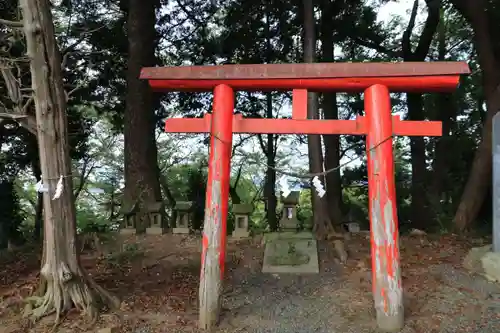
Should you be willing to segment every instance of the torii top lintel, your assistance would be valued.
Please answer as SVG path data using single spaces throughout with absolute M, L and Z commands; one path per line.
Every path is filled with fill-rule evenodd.
M 157 91 L 212 91 L 217 85 L 224 84 L 231 86 L 234 90 L 261 91 L 304 89 L 314 91 L 360 92 L 375 84 L 381 84 L 386 86 L 393 92 L 445 92 L 454 90 L 457 86 L 461 75 L 470 74 L 470 70 L 466 62 L 412 62 L 390 63 L 365 63 L 313 63 L 279 64 L 228 65 L 212 66 L 188 66 L 154 67 L 145 68 L 141 70 L 140 78 L 148 80 L 151 87 Z

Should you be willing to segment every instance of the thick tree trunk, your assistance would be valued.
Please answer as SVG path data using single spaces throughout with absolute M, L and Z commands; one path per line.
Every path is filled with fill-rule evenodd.
M 57 321 L 61 313 L 74 306 L 92 317 L 97 315 L 97 304 L 110 305 L 117 305 L 114 299 L 85 274 L 80 264 L 76 241 L 76 217 L 73 193 L 72 172 L 68 138 L 66 112 L 66 100 L 61 71 L 61 57 L 55 40 L 54 29 L 49 0 L 20 0 L 28 55 L 31 61 L 31 75 L 35 101 L 40 162 L 43 182 L 49 189 L 44 194 L 44 210 L 45 214 L 44 233 L 44 251 L 41 271 L 42 287 L 40 291 L 41 297 L 36 299 L 35 308 L 31 314 L 36 318 L 56 312 Z M 62 177 L 63 190 L 61 196 L 53 199 L 58 181 Z
M 329 216 L 327 202 L 326 198 L 320 198 L 314 188 L 311 188 L 312 194 L 312 201 L 314 224 L 314 230 L 319 239 L 324 239 L 334 230 Z M 304 10 L 304 62 L 309 63 L 315 62 L 316 43 L 315 32 L 315 28 L 314 9 L 312 0 L 303 0 Z M 311 173 L 321 173 L 323 170 L 323 158 L 321 144 L 321 137 L 318 135 L 308 135 L 309 168 Z M 308 119 L 318 119 L 319 115 L 318 94 L 313 92 L 309 92 L 307 105 L 308 111 Z M 320 181 L 324 184 L 324 176 L 320 177 Z
M 128 14 L 127 31 L 129 46 L 129 52 L 127 78 L 127 87 L 124 132 L 124 145 L 125 179 L 124 202 L 131 206 L 138 201 L 140 206 L 161 200 L 161 191 L 157 161 L 157 151 L 155 135 L 155 115 L 153 94 L 146 81 L 138 79 L 142 67 L 155 66 L 155 46 L 157 42 L 155 26 L 156 19 L 155 12 L 158 1 L 152 1 L 147 3 L 137 0 L 130 0 L 127 10 Z M 147 221 L 138 217 L 138 229 L 142 230 L 146 227 Z
M 500 73 L 498 70 L 500 63 L 499 59 L 496 59 L 493 48 L 494 42 L 494 37 L 490 32 L 490 19 L 486 10 L 487 4 L 485 0 L 480 0 L 473 2 L 462 0 L 453 0 L 452 3 L 470 23 L 474 32 L 474 40 L 475 46 L 483 76 L 483 91 L 486 98 L 487 110 L 487 116 L 482 131 L 482 141 L 475 154 L 471 170 L 461 200 L 454 218 L 454 224 L 459 231 L 463 231 L 474 221 L 478 214 L 485 199 L 486 194 L 491 183 L 492 165 L 492 122 L 493 116 L 497 113 L 500 108 Z
M 326 186 L 329 211 L 331 220 L 336 224 L 342 223 L 342 189 L 339 165 L 340 165 L 340 135 L 323 135 L 325 150 L 325 157 L 324 164 L 326 170 L 337 169 L 326 174 Z M 333 25 L 333 21 L 334 13 L 332 13 L 332 5 L 331 1 L 324 1 L 322 8 L 321 23 L 322 61 L 327 62 L 334 62 Z M 325 119 L 338 119 L 338 114 L 337 97 L 335 93 L 323 94 L 323 104 L 322 106 Z

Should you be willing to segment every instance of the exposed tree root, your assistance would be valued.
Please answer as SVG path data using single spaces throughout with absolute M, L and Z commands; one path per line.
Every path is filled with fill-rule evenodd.
M 100 310 L 104 308 L 119 308 L 119 300 L 101 287 L 96 284 L 92 279 L 85 277 L 83 272 L 81 271 L 76 274 L 69 273 L 69 271 L 63 270 L 63 274 L 44 274 L 42 269 L 42 278 L 44 281 L 40 286 L 46 290 L 38 294 L 42 296 L 33 296 L 26 299 L 28 304 L 23 315 L 36 321 L 45 316 L 55 314 L 55 325 L 59 324 L 63 314 L 75 307 L 94 322 L 97 318 Z
M 324 240 L 333 241 L 335 251 L 341 263 L 347 262 L 348 254 L 346 250 L 345 241 L 350 239 L 350 233 L 343 233 L 339 228 L 335 228 L 329 219 L 320 216 L 316 217 L 315 215 L 315 222 L 313 227 L 313 231 L 316 235 L 319 240 Z
M 344 241 L 337 239 L 338 240 L 334 240 L 334 247 L 338 257 L 341 263 L 346 263 L 348 256 L 347 252 L 345 248 Z

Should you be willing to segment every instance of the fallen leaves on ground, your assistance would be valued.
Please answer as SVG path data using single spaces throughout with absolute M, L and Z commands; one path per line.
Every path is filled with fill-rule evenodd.
M 148 327 L 148 333 L 165 332 L 159 328 L 175 327 L 185 332 L 195 332 L 196 328 L 200 262 L 200 237 L 173 235 L 151 236 L 140 235 L 116 239 L 122 244 L 116 248 L 124 249 L 127 245 L 134 250 L 116 257 L 110 255 L 98 258 L 90 252 L 81 256 L 82 264 L 91 276 L 103 287 L 120 297 L 122 301 L 120 311 L 103 315 L 97 326 L 102 328 L 119 326 L 119 332 L 138 332 L 139 328 Z M 454 235 L 438 236 L 421 234 L 401 237 L 400 244 L 401 266 L 405 293 L 412 299 L 411 312 L 418 311 L 419 299 L 435 290 L 440 282 L 429 274 L 424 274 L 430 265 L 448 263 L 458 266 L 465 253 L 470 247 L 470 243 Z M 36 250 L 29 253 L 18 252 L 10 260 L 8 265 L 0 265 L 0 294 L 2 302 L 0 308 L 0 325 L 9 325 L 14 328 L 8 333 L 15 331 L 16 314 L 8 311 L 10 301 L 19 302 L 36 288 L 40 257 Z M 367 296 L 371 288 L 371 270 L 370 241 L 366 234 L 354 234 L 350 241 L 346 242 L 349 258 L 343 269 L 349 283 L 357 288 L 350 294 L 350 311 L 357 313 L 368 313 L 371 306 L 371 299 Z M 226 270 L 231 272 L 239 267 L 244 267 L 256 272 L 261 269 L 263 248 L 258 239 L 228 242 Z M 72 319 L 62 324 L 59 332 L 95 332 L 95 328 L 89 329 L 84 320 L 78 316 L 77 312 L 72 312 L 67 317 Z M 238 286 L 233 284 L 233 274 L 226 274 L 225 292 L 229 293 L 238 290 Z M 333 256 L 322 254 L 321 262 L 327 262 L 334 260 Z M 44 326 L 39 324 L 31 332 L 43 332 Z M 439 324 L 439 319 L 434 317 L 435 325 Z

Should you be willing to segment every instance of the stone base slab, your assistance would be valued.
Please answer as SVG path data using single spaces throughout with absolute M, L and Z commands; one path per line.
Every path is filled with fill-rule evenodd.
M 189 228 L 173 228 L 172 231 L 173 234 L 189 234 L 190 232 Z
M 168 232 L 168 230 L 167 228 L 155 227 L 148 227 L 150 228 L 146 228 L 146 234 L 153 235 L 162 235 Z
M 271 241 L 267 241 L 264 253 L 264 259 L 262 271 L 264 273 L 274 273 L 315 274 L 319 273 L 319 268 L 317 244 L 316 240 L 312 239 L 285 239 L 282 238 Z M 301 263 L 286 265 L 277 264 L 273 263 L 273 257 L 280 255 L 287 252 L 282 252 L 283 250 L 278 251 L 278 249 L 287 248 L 290 242 L 293 244 L 297 252 L 308 256 L 309 259 L 307 263 Z
M 271 242 L 275 240 L 282 239 L 302 239 L 306 240 L 315 239 L 313 234 L 311 232 L 307 231 L 303 231 L 299 232 L 290 231 L 288 232 L 278 232 L 268 233 L 264 234 L 263 238 L 262 239 L 262 244 L 266 244 L 267 242 Z
M 134 228 L 124 228 L 120 229 L 120 234 L 125 235 L 133 235 L 137 234 L 137 230 Z
M 245 230 L 236 230 L 232 232 L 232 237 L 235 238 L 239 239 L 246 238 L 250 237 L 250 232 Z
M 490 281 L 495 282 L 500 282 L 500 253 L 496 252 L 492 252 L 492 245 L 487 245 L 482 247 L 472 248 L 466 256 L 463 261 L 463 267 L 468 270 L 474 273 L 482 275 Z
M 489 280 L 493 282 L 500 282 L 500 253 L 494 252 L 487 252 L 481 259 L 482 266 L 484 271 L 484 276 Z

